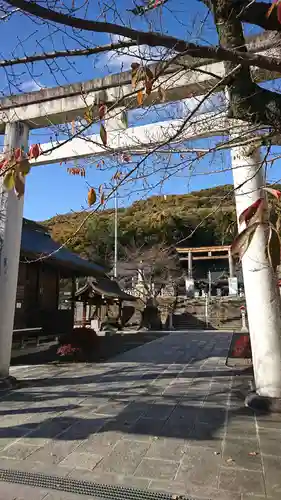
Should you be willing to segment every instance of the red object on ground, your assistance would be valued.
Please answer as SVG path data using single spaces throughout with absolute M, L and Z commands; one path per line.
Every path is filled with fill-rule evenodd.
M 251 351 L 250 338 L 248 334 L 244 334 L 246 335 L 241 336 L 236 342 L 233 349 L 233 356 L 236 357 L 245 357 L 250 355 Z

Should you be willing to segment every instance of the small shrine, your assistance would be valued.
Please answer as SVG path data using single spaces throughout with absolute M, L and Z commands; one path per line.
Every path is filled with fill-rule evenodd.
M 89 325 L 97 331 L 100 331 L 104 325 L 112 325 L 118 328 L 121 327 L 123 307 L 123 302 L 133 302 L 137 300 L 136 297 L 126 293 L 120 288 L 117 282 L 106 277 L 107 278 L 92 278 L 88 279 L 85 285 L 75 292 L 75 302 L 83 304 L 82 309 L 82 319 L 78 322 L 83 326 Z

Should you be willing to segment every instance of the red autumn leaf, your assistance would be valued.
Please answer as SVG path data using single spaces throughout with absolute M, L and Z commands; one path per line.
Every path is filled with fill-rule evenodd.
M 277 15 L 278 21 L 281 25 L 281 5 L 280 0 L 277 5 Z
M 263 189 L 263 190 L 271 194 L 278 200 L 280 199 L 281 195 L 281 191 L 271 188 L 266 187 L 264 188 Z
M 34 144 L 30 146 L 29 151 L 29 158 L 32 159 L 32 158 L 37 159 L 39 156 L 41 152 L 39 144 Z
M 107 107 L 106 104 L 102 103 L 101 103 L 99 107 L 99 118 L 102 119 L 103 119 L 107 111 Z
M 22 148 L 16 148 L 14 152 L 14 158 L 16 162 L 20 162 L 23 158 L 23 152 Z
M 247 224 L 257 212 L 260 207 L 262 208 L 263 202 L 264 200 L 261 198 L 259 198 L 251 205 L 240 214 L 239 218 L 239 222 L 241 225 L 244 221 Z
M 7 159 L 5 159 L 1 161 L 0 166 L 0 171 L 1 169 L 5 170 L 8 166 L 9 164 L 9 160 Z

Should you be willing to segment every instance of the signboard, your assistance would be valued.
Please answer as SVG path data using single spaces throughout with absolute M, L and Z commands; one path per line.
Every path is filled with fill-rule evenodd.
M 238 366 L 251 366 L 252 362 L 252 358 L 250 338 L 249 334 L 245 332 L 235 332 L 233 334 L 226 361 L 226 365 L 231 367 Z
M 236 277 L 232 277 L 234 278 L 228 278 L 229 292 L 229 296 L 237 296 L 238 294 L 238 278 Z
M 186 295 L 190 297 L 194 297 L 194 279 L 190 278 L 185 278 Z

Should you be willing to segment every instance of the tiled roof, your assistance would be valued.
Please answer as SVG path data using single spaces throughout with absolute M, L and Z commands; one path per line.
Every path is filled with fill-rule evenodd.
M 37 259 L 37 258 L 44 257 L 44 261 L 55 264 L 60 267 L 75 272 L 77 275 L 88 276 L 104 275 L 105 269 L 101 266 L 95 263 L 82 258 L 78 255 L 68 250 L 64 247 L 60 248 L 61 245 L 53 240 L 45 227 L 31 221 L 24 219 L 23 223 L 21 243 L 21 257 Z
M 136 298 L 122 291 L 117 282 L 106 277 L 101 278 L 93 278 L 89 279 L 87 283 L 82 288 L 77 291 L 75 295 L 77 298 L 85 293 L 90 293 L 107 297 L 118 298 L 122 300 L 132 301 L 136 301 Z

